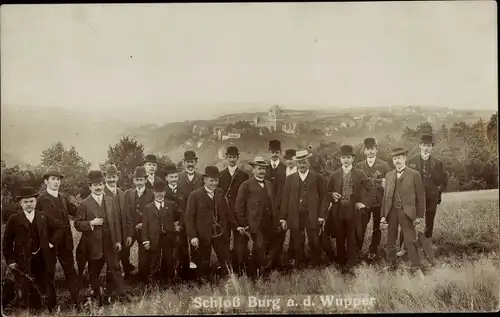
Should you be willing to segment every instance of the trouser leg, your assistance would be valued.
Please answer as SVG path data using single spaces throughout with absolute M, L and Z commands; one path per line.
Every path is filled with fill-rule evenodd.
M 397 213 L 398 212 L 393 209 L 388 213 L 387 217 L 387 222 L 388 226 L 387 231 L 387 260 L 390 264 L 394 265 L 396 260 L 396 256 L 397 250 L 396 245 L 398 233 L 398 229 L 399 225 Z
M 404 233 L 404 242 L 405 246 L 408 250 L 408 256 L 410 260 L 412 267 L 420 267 L 420 257 L 417 246 L 417 240 L 416 231 L 414 227 L 413 222 L 406 214 L 403 209 L 398 209 L 398 221 L 400 224 L 401 228 Z
M 318 229 L 306 229 L 308 239 L 309 249 L 313 266 L 317 266 L 320 264 L 321 252 L 320 242 L 319 231 Z
M 79 304 L 79 280 L 78 275 L 75 268 L 75 263 L 73 255 L 73 250 L 65 248 L 58 249 L 58 260 L 61 265 L 65 275 L 65 280 L 67 287 L 70 291 L 71 299 L 73 304 Z M 86 247 L 85 250 L 81 250 L 86 254 Z M 84 260 L 87 261 L 87 259 Z
M 381 218 L 381 208 L 378 206 L 371 208 L 371 213 L 373 218 L 372 235 L 370 247 L 369 249 L 370 253 L 376 254 L 378 250 L 379 244 L 380 246 L 381 236 L 380 222 Z
M 426 202 L 425 223 L 425 237 L 427 238 L 431 238 L 433 234 L 434 222 L 436 214 L 437 208 L 437 201 L 433 200 L 427 200 Z

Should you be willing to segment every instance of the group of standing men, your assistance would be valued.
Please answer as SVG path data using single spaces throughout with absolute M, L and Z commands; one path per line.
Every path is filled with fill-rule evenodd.
M 395 268 L 398 227 L 404 245 L 399 254 L 407 252 L 413 269 L 420 269 L 419 240 L 429 260 L 433 260 L 431 239 L 436 209 L 447 183 L 447 178 L 442 162 L 431 156 L 433 141 L 431 135 L 423 135 L 420 144 L 421 153 L 407 161 L 407 151 L 398 147 L 392 150 L 394 169 L 377 157 L 377 143 L 372 137 L 364 140 L 366 159 L 354 165 L 355 154 L 351 145 L 343 145 L 340 149 L 341 168 L 331 173 L 327 181 L 310 169 L 310 158 L 313 154 L 306 149 L 286 149 L 282 160 L 282 145 L 277 139 L 269 142 L 270 162 L 259 156 L 250 162 L 253 176 L 238 168 L 239 151 L 234 145 L 226 149 L 227 168 L 220 172 L 216 166 L 207 166 L 203 174 L 196 171 L 197 158 L 195 151 L 185 151 L 183 160 L 184 170 L 179 172 L 175 165 L 167 165 L 159 172 L 155 155 L 147 155 L 143 165 L 136 168 L 133 175 L 134 188 L 124 192 L 117 187 L 119 173 L 115 165 L 108 165 L 105 171 L 93 170 L 88 173 L 89 195 L 76 207 L 59 189 L 64 176 L 57 167 L 50 167 L 44 175 L 46 192 L 40 195 L 32 188 L 23 188 L 18 198 L 22 211 L 9 218 L 3 238 L 2 251 L 9 267 L 19 282 L 23 306 L 27 306 L 42 288 L 48 296 L 47 308 L 53 309 L 57 303 L 53 281 L 56 261 L 62 265 L 73 304 L 78 306 L 80 281 L 87 263 L 89 279 L 94 296 L 103 298 L 99 277 L 105 263 L 107 288 L 120 297 L 129 298 L 125 291 L 125 280 L 130 279 L 136 269 L 130 261 L 130 247 L 138 242 L 138 269 L 135 277 L 138 282 L 147 283 L 155 280 L 171 283 L 181 280 L 210 280 L 217 274 L 225 275 L 231 271 L 256 277 L 291 266 L 299 269 L 335 262 L 349 275 L 360 256 L 368 223 L 373 216 L 373 230 L 367 258 L 374 260 L 378 255 L 382 229 L 387 227 L 387 269 Z M 73 254 L 73 237 L 68 215 L 75 217 L 74 228 L 82 233 L 76 254 L 78 273 L 75 269 Z M 210 268 L 212 248 L 217 256 L 219 266 Z M 288 251 L 283 252 L 287 230 L 290 234 Z M 306 257 L 305 244 L 307 234 L 310 258 Z M 322 253 L 326 254 L 327 262 L 322 262 Z M 336 238 L 335 249 L 331 243 L 331 238 Z

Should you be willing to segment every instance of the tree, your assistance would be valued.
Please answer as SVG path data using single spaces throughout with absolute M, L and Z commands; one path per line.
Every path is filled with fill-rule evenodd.
M 136 167 L 143 164 L 144 156 L 144 146 L 134 139 L 128 136 L 123 136 L 117 144 L 108 147 L 106 164 L 115 164 L 120 172 L 119 186 L 124 189 L 131 188 L 132 184 L 131 177 Z
M 491 116 L 487 126 L 487 136 L 490 143 L 494 143 L 496 146 L 497 140 L 497 136 L 498 130 L 497 132 L 498 126 L 498 112 L 497 112 Z
M 62 142 L 59 141 L 46 150 L 42 151 L 41 158 L 41 165 L 34 169 L 38 169 L 39 173 L 43 173 L 44 170 L 50 166 L 54 165 L 60 167 L 65 178 L 61 186 L 63 191 L 69 194 L 76 196 L 80 191 L 81 187 L 85 184 L 85 180 L 91 163 L 83 159 L 76 150 L 73 145 L 69 150 L 66 150 Z

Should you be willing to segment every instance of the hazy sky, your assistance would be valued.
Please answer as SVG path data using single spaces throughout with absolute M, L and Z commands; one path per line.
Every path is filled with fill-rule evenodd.
M 56 106 L 71 109 L 97 107 L 139 109 L 143 111 L 166 111 L 175 105 L 192 105 L 175 107 L 175 117 L 188 119 L 190 115 L 207 115 L 214 104 L 237 104 L 230 111 L 252 111 L 242 103 L 277 104 L 306 104 L 314 107 L 345 106 L 379 106 L 408 104 L 490 108 L 497 108 L 497 70 L 496 3 L 492 1 L 456 2 L 320 3 L 87 5 L 31 5 L 1 7 L 1 83 L 2 105 L 19 106 Z

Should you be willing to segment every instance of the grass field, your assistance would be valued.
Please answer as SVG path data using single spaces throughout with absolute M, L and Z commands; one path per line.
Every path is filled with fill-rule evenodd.
M 498 190 L 488 191 L 452 193 L 443 195 L 443 203 L 439 206 L 436 220 L 434 240 L 438 266 L 424 276 L 411 277 L 403 264 L 396 273 L 381 272 L 378 265 L 359 265 L 354 279 L 347 280 L 332 266 L 318 270 L 306 270 L 281 276 L 275 273 L 266 281 L 259 280 L 254 282 L 246 278 L 232 276 L 216 285 L 191 286 L 185 285 L 172 289 L 160 289 L 156 287 L 145 289 L 132 289 L 134 301 L 126 304 L 115 303 L 102 307 L 96 307 L 90 301 L 79 315 L 144 315 L 242 313 L 277 313 L 408 312 L 438 312 L 493 311 L 499 309 L 500 286 L 499 209 Z M 235 297 L 241 299 L 240 306 L 224 308 L 198 308 L 196 298 L 200 296 L 214 296 Z M 252 302 L 248 296 L 275 299 L 274 305 L 259 308 L 249 307 Z M 312 296 L 313 306 L 302 302 L 308 295 Z M 58 315 L 75 315 L 77 312 L 61 311 Z M 334 302 L 328 302 L 326 295 L 336 296 Z M 60 298 L 68 296 L 64 288 L 59 294 Z M 132 258 L 136 261 L 136 250 L 132 249 Z M 27 312 L 16 312 L 16 316 L 27 315 Z M 367 234 L 365 247 L 369 245 L 369 238 Z M 289 305 L 290 299 L 299 305 Z M 79 238 L 79 232 L 75 237 L 76 242 Z M 59 271 L 58 280 L 63 278 Z M 354 307 L 346 299 L 351 299 Z M 368 233 L 372 229 L 369 223 Z M 343 296 L 344 302 L 338 301 Z M 382 244 L 386 241 L 383 235 Z

